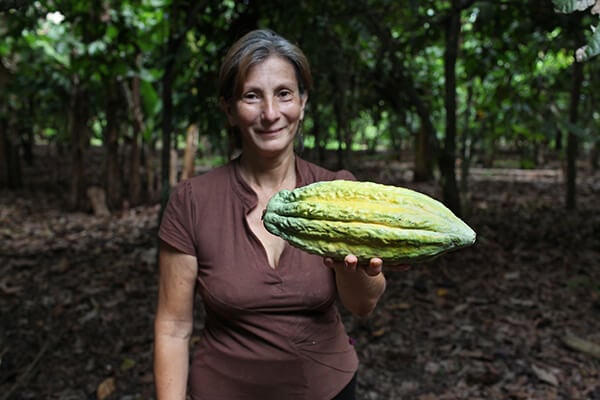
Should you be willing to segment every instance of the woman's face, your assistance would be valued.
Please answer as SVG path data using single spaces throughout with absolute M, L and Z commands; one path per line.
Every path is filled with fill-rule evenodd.
M 251 68 L 243 85 L 240 98 L 236 99 L 233 104 L 224 105 L 230 125 L 237 127 L 241 133 L 244 152 L 249 151 L 262 156 L 274 156 L 286 151 L 292 151 L 294 139 L 299 123 L 303 118 L 307 95 L 301 96 L 294 67 L 291 63 L 283 58 L 275 56 L 270 56 L 259 64 L 255 65 Z

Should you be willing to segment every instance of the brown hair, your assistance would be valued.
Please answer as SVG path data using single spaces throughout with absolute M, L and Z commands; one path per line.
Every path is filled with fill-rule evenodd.
M 312 87 L 312 76 L 308 61 L 301 49 L 283 37 L 268 29 L 259 29 L 248 33 L 234 43 L 225 56 L 219 74 L 219 96 L 227 102 L 240 96 L 242 84 L 248 74 L 251 67 L 262 62 L 270 56 L 278 56 L 288 60 L 294 67 L 301 96 Z

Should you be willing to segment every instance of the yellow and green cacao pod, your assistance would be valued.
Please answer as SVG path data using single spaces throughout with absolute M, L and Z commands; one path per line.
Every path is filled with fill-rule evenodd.
M 270 232 L 284 239 L 294 246 L 311 253 L 341 261 L 348 254 L 356 255 L 361 263 L 375 257 L 383 258 L 384 263 L 401 264 L 422 262 L 430 260 L 445 252 L 472 245 L 475 241 L 476 235 L 474 231 L 440 202 L 425 194 L 405 188 L 369 182 L 336 180 L 315 183 L 292 190 L 283 190 L 271 197 L 263 216 L 264 227 Z

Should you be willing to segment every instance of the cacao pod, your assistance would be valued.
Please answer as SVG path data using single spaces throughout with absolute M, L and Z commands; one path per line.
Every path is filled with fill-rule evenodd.
M 476 235 L 474 231 L 440 202 L 425 194 L 406 188 L 369 182 L 336 180 L 319 182 L 291 190 L 283 190 L 275 194 L 269 201 L 263 216 L 264 227 L 270 232 L 286 240 L 292 245 L 310 253 L 341 260 L 348 254 L 356 255 L 360 262 L 368 262 L 369 258 L 378 257 L 391 264 L 404 264 L 428 261 L 445 252 L 472 245 L 475 241 Z

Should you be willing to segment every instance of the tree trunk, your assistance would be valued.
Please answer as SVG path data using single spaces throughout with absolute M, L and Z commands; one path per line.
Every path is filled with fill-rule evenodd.
M 455 72 L 460 28 L 461 27 L 459 1 L 453 0 L 453 7 L 446 23 L 446 50 L 444 56 L 445 88 L 446 130 L 443 149 L 441 149 L 439 160 L 443 200 L 448 208 L 449 208 L 457 215 L 461 216 L 461 209 L 460 198 L 457 184 L 455 167 L 456 129 L 456 76 Z
M 466 110 L 464 117 L 464 128 L 461 137 L 461 146 L 460 150 L 461 158 L 461 168 L 460 191 L 464 194 L 468 193 L 469 186 L 468 184 L 469 170 L 471 162 L 471 141 L 469 141 L 469 135 L 471 131 L 469 128 L 470 124 L 473 95 L 473 87 L 472 82 L 469 82 L 467 88 Z
M 89 108 L 88 101 L 87 90 L 79 81 L 79 77 L 74 77 L 69 107 L 69 127 L 71 142 L 71 157 L 72 161 L 71 172 L 71 183 L 69 205 L 73 210 L 83 210 L 85 206 L 86 192 L 86 184 L 84 180 L 84 161 L 89 142 L 88 122 L 89 116 Z
M 178 154 L 176 149 L 172 147 L 170 157 L 169 176 L 168 188 L 175 187 L 179 180 L 178 177 Z
M 346 88 L 340 79 L 336 84 L 338 93 L 342 93 L 342 96 L 336 96 L 334 103 L 334 111 L 336 120 L 338 148 L 337 153 L 337 168 L 340 169 L 347 168 L 347 158 L 348 150 L 346 147 L 348 146 L 347 135 L 347 123 L 348 119 L 346 113 L 346 104 L 344 95 Z
M 0 146 L 3 150 L 3 157 L 5 161 L 4 167 L 6 168 L 6 177 L 7 187 L 10 189 L 19 189 L 23 187 L 21 162 L 19 154 L 18 135 L 16 123 L 9 111 L 8 121 L 0 121 L 0 138 L 1 142 Z
M 121 104 L 119 100 L 117 82 L 114 80 L 108 83 L 107 88 L 106 119 L 106 125 L 104 134 L 106 191 L 109 208 L 113 210 L 118 208 L 122 200 L 121 176 L 119 162 L 119 118 L 118 111 Z
M 0 154 L 2 162 L 0 162 L 0 188 L 9 187 L 9 170 L 7 152 L 6 146 L 7 142 L 7 127 L 6 120 L 0 117 Z M 2 110 L 0 110 L 0 114 L 2 114 Z
M 433 179 L 433 172 L 434 170 L 432 160 L 434 160 L 430 137 L 431 133 L 430 134 L 422 122 L 420 128 L 418 131 L 415 138 L 415 152 L 414 167 L 413 182 L 425 182 Z
M 8 115 L 7 109 L 7 103 L 5 87 L 9 77 L 9 71 L 4 66 L 2 62 L 0 62 L 0 162 L 0 187 L 8 187 L 9 173 L 7 153 L 7 149 L 5 148 L 7 132 L 7 119 L 2 117 Z
M 165 53 L 169 55 L 162 78 L 162 124 L 161 128 L 162 134 L 161 163 L 160 188 L 161 210 L 161 214 L 168 201 L 170 190 L 170 176 L 172 136 L 173 125 L 172 121 L 173 115 L 173 108 L 172 87 L 175 70 L 175 64 L 179 43 L 176 34 L 178 27 L 174 24 L 177 21 L 178 11 L 176 3 L 173 4 L 171 16 L 171 22 L 169 25 L 169 35 L 166 46 Z
M 159 193 L 160 187 L 160 159 L 157 147 L 156 140 L 153 139 L 147 143 L 142 145 L 142 151 L 146 173 L 145 175 L 146 183 L 146 196 L 148 200 L 153 203 L 161 200 L 161 194 Z
M 420 124 L 420 128 L 415 141 L 416 146 L 413 181 L 416 182 L 423 182 L 433 180 L 434 162 L 439 147 L 437 141 L 436 134 L 436 130 L 430 118 L 431 117 L 430 110 L 420 96 L 412 78 L 406 75 L 400 66 L 397 69 L 400 75 L 400 79 L 396 80 L 398 86 L 387 86 L 382 89 L 382 97 L 389 101 L 392 107 L 399 113 L 405 111 L 398 99 L 397 93 L 401 92 L 405 92 L 410 104 L 419 118 Z M 399 64 L 400 60 L 396 60 Z
M 160 189 L 161 210 L 159 214 L 159 219 L 162 218 L 162 214 L 169 198 L 170 190 L 169 182 L 170 176 L 171 154 L 173 123 L 173 97 L 172 89 L 175 72 L 176 62 L 179 50 L 185 42 L 186 38 L 185 34 L 190 28 L 196 24 L 195 19 L 201 14 L 200 10 L 205 7 L 208 1 L 197 1 L 195 2 L 173 2 L 170 11 L 170 21 L 168 31 L 168 37 L 165 50 L 165 53 L 168 57 L 161 80 L 162 86 L 162 124 L 161 128 L 162 134 Z M 178 23 L 182 15 L 184 24 Z
M 8 187 L 8 168 L 7 155 L 5 147 L 6 141 L 6 131 L 7 127 L 6 120 L 0 117 L 0 188 Z M 3 109 L 3 104 L 0 104 L 0 115 L 4 114 Z
M 0 166 L 0 187 L 5 185 L 10 189 L 18 189 L 22 187 L 22 176 L 21 161 L 19 155 L 17 127 L 14 114 L 10 109 L 5 94 L 4 88 L 10 77 L 10 73 L 3 65 L 0 61 L 0 158 L 4 161 Z
M 309 101 L 312 106 L 310 109 L 310 112 L 313 118 L 313 124 L 311 129 L 311 133 L 314 138 L 314 147 L 315 148 L 311 149 L 312 160 L 322 165 L 325 159 L 325 141 L 322 134 L 322 125 L 321 123 L 322 117 L 320 113 L 318 105 L 320 104 L 319 91 L 315 91 L 314 93 L 310 93 Z
M 590 168 L 592 172 L 596 172 L 598 170 L 600 153 L 600 142 L 596 141 L 593 146 L 593 147 L 590 152 L 589 157 L 589 162 Z
M 336 113 L 337 117 L 336 116 L 337 126 L 337 140 L 338 144 L 337 153 L 337 169 L 341 169 L 345 168 L 345 155 L 343 147 L 343 129 L 342 125 L 343 123 L 338 113 Z
M 34 160 L 34 127 L 33 125 L 35 120 L 34 109 L 34 103 L 33 98 L 29 98 L 27 102 L 27 113 L 25 118 L 21 118 L 22 125 L 21 126 L 20 144 L 21 144 L 23 155 L 23 160 L 29 167 L 33 166 Z
M 162 109 L 162 138 L 161 161 L 161 177 L 160 181 L 161 191 L 161 204 L 163 209 L 167 202 L 170 191 L 170 176 L 171 156 L 172 134 L 172 116 L 173 112 L 172 85 L 174 70 L 174 62 L 168 62 L 162 80 Z M 167 50 L 167 54 L 173 54 L 173 52 Z M 168 43 L 172 43 L 171 39 Z
M 566 183 L 566 206 L 567 210 L 572 210 L 576 209 L 576 188 L 577 170 L 576 163 L 577 159 L 578 139 L 574 132 L 569 132 L 567 136 L 567 147 L 566 152 L 567 160 Z M 576 61 L 573 65 L 573 82 L 570 101 L 569 118 L 570 123 L 574 125 L 578 123 L 578 111 L 583 80 L 583 64 Z
M 137 75 L 133 77 L 131 84 L 130 109 L 133 119 L 133 135 L 131 145 L 131 149 L 129 179 L 129 200 L 131 205 L 135 206 L 140 204 L 142 200 L 141 175 L 140 173 L 141 161 L 141 148 L 140 143 L 145 127 L 141 102 L 140 85 L 140 77 Z M 137 55 L 137 61 L 138 67 L 141 63 L 141 55 Z
M 321 131 L 321 125 L 320 121 L 321 119 L 317 112 L 315 106 L 315 114 L 313 119 L 312 134 L 314 138 L 314 147 L 315 148 L 311 149 L 312 160 L 318 162 L 316 163 L 322 164 L 325 158 L 324 145 L 322 138 Z
M 182 172 L 181 176 L 181 180 L 184 180 L 194 176 L 194 163 L 196 154 L 198 147 L 198 135 L 199 133 L 197 124 L 190 124 L 187 130 L 186 135 L 186 146 L 184 156 Z

